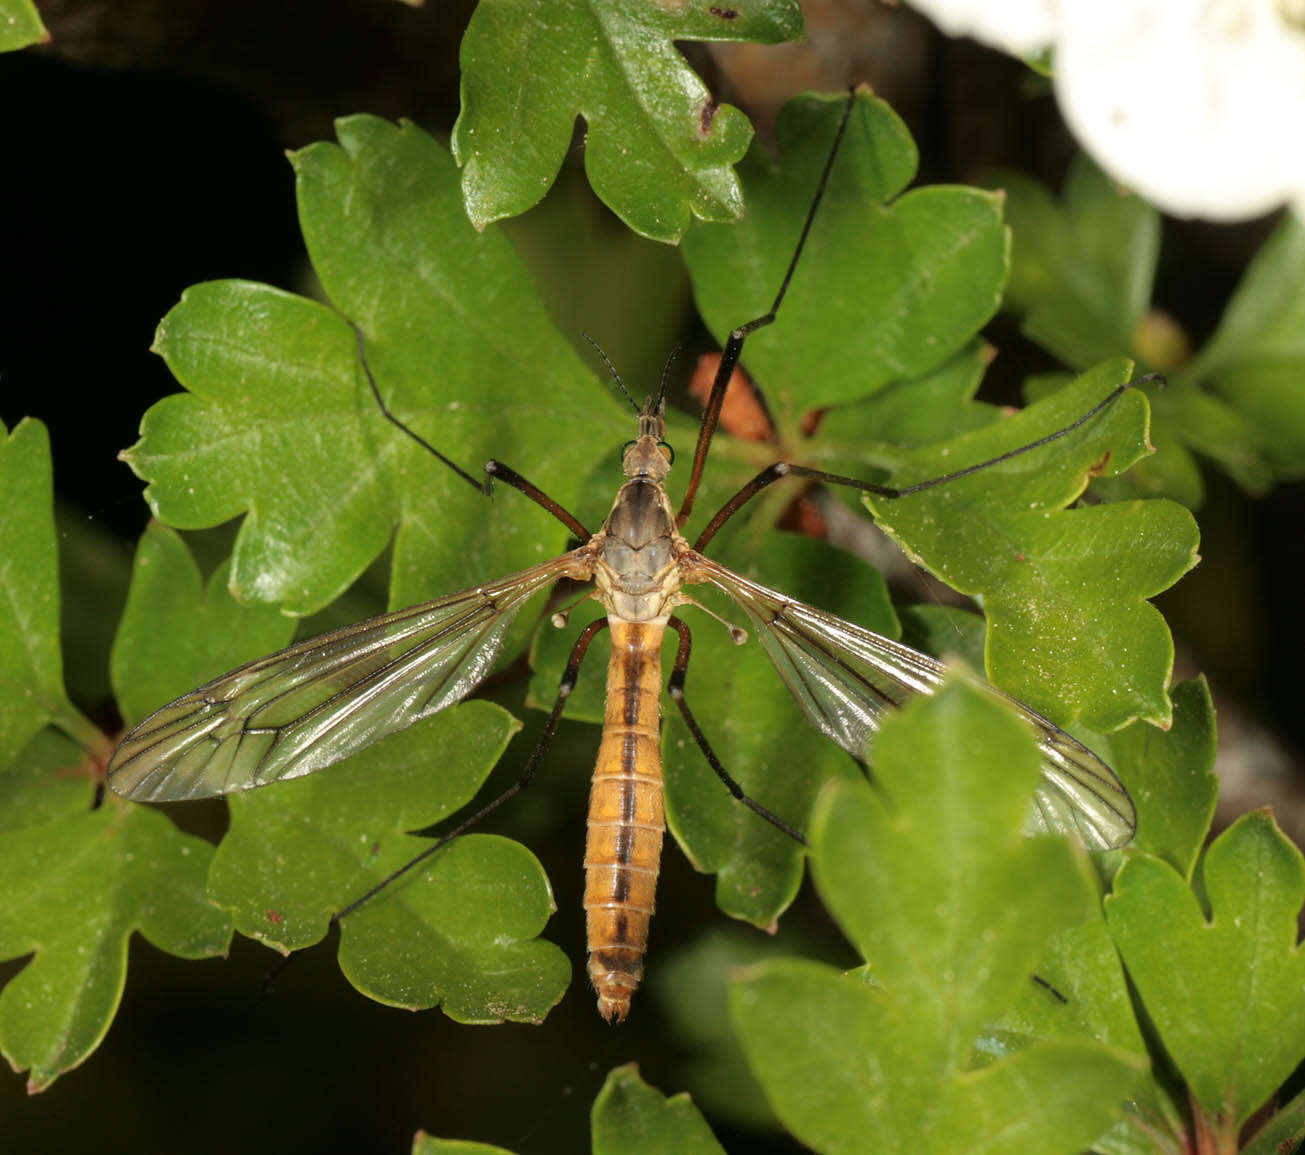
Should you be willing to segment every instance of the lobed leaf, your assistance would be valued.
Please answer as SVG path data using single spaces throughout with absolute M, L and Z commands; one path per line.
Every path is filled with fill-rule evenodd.
M 680 949 L 660 952 L 648 986 L 669 1031 L 687 1052 L 681 1067 L 683 1085 L 712 1117 L 760 1131 L 777 1129 L 779 1124 L 730 1024 L 728 986 L 741 967 L 793 953 L 793 935 L 759 935 L 735 924 L 724 924 L 705 930 Z
M 339 122 L 340 145 L 317 143 L 294 155 L 302 223 L 315 268 L 335 309 L 247 282 L 219 282 L 190 289 L 161 325 L 156 345 L 189 392 L 163 400 L 146 414 L 141 441 L 124 456 L 149 485 L 146 495 L 158 517 L 183 529 L 215 524 L 247 511 L 232 558 L 231 585 L 238 599 L 281 603 L 287 613 L 308 614 L 335 598 L 395 537 L 391 605 L 405 605 L 503 574 L 562 551 L 565 531 L 516 495 L 493 503 L 493 533 L 485 533 L 486 498 L 385 421 L 369 391 L 349 321 L 365 334 L 367 361 L 389 406 L 479 482 L 481 462 L 491 455 L 513 463 L 564 505 L 574 504 L 589 448 L 606 453 L 627 427 L 549 321 L 517 259 L 498 232 L 476 234 L 460 211 L 455 168 L 445 152 L 417 128 L 363 116 Z M 570 415 L 581 408 L 589 415 L 579 438 Z
M 884 102 L 861 90 L 858 94 L 820 209 L 776 323 L 749 336 L 743 361 L 779 408 L 781 428 L 794 419 L 789 406 L 814 407 L 861 399 L 894 380 L 932 372 L 962 348 L 996 312 L 1007 267 L 1007 239 L 997 198 L 975 189 L 935 186 L 902 193 L 917 169 L 917 153 L 905 126 Z M 683 245 L 698 307 L 711 332 L 722 344 L 732 328 L 768 312 L 779 288 L 848 98 L 807 95 L 787 103 L 777 125 L 782 161 L 777 166 L 755 144 L 740 169 L 748 204 L 748 215 L 736 225 L 700 225 L 689 232 Z
M 1219 783 L 1214 771 L 1216 744 L 1214 707 L 1204 678 L 1180 684 L 1173 690 L 1174 722 L 1168 732 L 1138 723 L 1112 736 L 1110 747 L 1117 768 L 1138 808 L 1138 830 L 1132 846 L 1166 861 L 1189 881 L 1213 819 Z
M 1237 1128 L 1274 1092 L 1305 1055 L 1305 956 L 1297 942 L 1297 920 L 1305 894 L 1305 859 L 1263 810 L 1244 815 L 1209 846 L 1201 866 L 1209 914 L 1179 871 L 1153 854 L 1129 854 L 1105 906 L 1109 926 L 1144 1005 L 1164 1045 L 1203 1108 L 1226 1127 Z
M 286 952 L 315 944 L 327 933 L 330 917 L 370 890 L 430 845 L 429 837 L 408 834 L 442 821 L 472 799 L 519 725 L 500 707 L 472 700 L 392 736 L 320 774 L 230 799 L 231 827 L 216 855 L 209 883 L 214 902 L 232 912 L 237 930 Z M 379 1001 L 416 1010 L 442 1004 L 446 1013 L 462 1022 L 537 1021 L 559 1000 L 569 980 L 569 965 L 561 950 L 535 938 L 554 909 L 547 877 L 526 848 L 502 838 L 477 835 L 461 838 L 436 854 L 427 865 L 398 879 L 341 923 L 340 968 L 357 988 Z
M 732 1010 L 745 1049 L 779 1116 L 800 1140 L 820 1152 L 861 1151 L 872 1134 L 877 1151 L 1021 1150 L 1074 1152 L 1105 1130 L 1141 1067 L 1135 1053 L 1091 1041 L 1041 1042 L 986 1063 L 979 1052 L 983 1025 L 1015 1002 L 1050 936 L 1083 921 L 1094 907 L 1092 888 L 1063 840 L 1022 838 L 1019 834 L 1039 768 L 1035 750 L 1021 726 L 981 690 L 953 681 L 933 698 L 915 701 L 884 726 L 874 751 L 877 791 L 863 784 L 833 784 L 822 793 L 812 833 L 815 876 L 825 901 L 874 974 L 842 976 L 818 964 L 791 962 L 759 966 L 733 988 Z
M 595 192 L 632 230 L 657 240 L 678 242 L 693 215 L 705 220 L 735 220 L 744 210 L 733 165 L 742 156 L 751 133 L 746 117 L 728 105 L 717 105 L 674 44 L 682 40 L 778 42 L 801 36 L 801 17 L 795 0 L 762 0 L 744 5 L 689 4 L 630 6 L 611 0 L 488 0 L 478 5 L 461 43 L 462 106 L 452 137 L 453 153 L 463 167 L 462 186 L 468 215 L 478 228 L 533 207 L 552 183 L 571 143 L 576 116 L 586 118 L 585 165 Z
M 724 1150 L 715 1139 L 702 1116 L 685 1093 L 667 1098 L 640 1078 L 636 1064 L 631 1063 L 610 1072 L 593 1105 L 591 1116 L 592 1155 L 659 1155 L 671 1151 L 688 1155 L 724 1155 Z
M 1022 446 L 1073 422 L 1104 397 L 1126 372 L 1119 361 L 1100 367 L 1040 406 L 1007 421 L 970 400 L 988 354 L 973 335 L 995 310 L 1006 268 L 1005 235 L 995 201 L 980 214 L 965 189 L 924 189 L 897 196 L 914 171 L 914 146 L 890 111 L 861 93 L 800 263 L 777 321 L 749 337 L 743 358 L 766 392 L 778 427 L 780 447 L 740 446 L 718 438 L 716 468 L 741 481 L 777 456 L 857 476 L 907 485 Z M 1146 405 L 1131 395 L 1068 436 L 1003 465 L 899 501 L 868 500 L 877 518 L 908 552 L 956 588 L 981 597 L 992 621 L 986 670 L 993 681 L 1059 722 L 1081 717 L 1100 729 L 1114 729 L 1137 716 L 1165 724 L 1172 643 L 1161 619 L 1145 602 L 1194 564 L 1195 526 L 1178 508 L 1148 504 L 1057 514 L 1081 493 L 1091 473 L 1116 474 L 1148 453 Z M 806 98 L 789 106 L 780 134 L 785 147 L 782 169 L 754 157 L 743 168 L 752 212 L 740 228 L 695 228 L 684 244 L 700 307 L 718 336 L 770 307 L 842 108 L 830 100 Z M 831 404 L 813 435 L 796 437 L 797 417 L 807 406 Z M 913 197 L 936 206 L 946 219 L 914 231 Z M 782 510 L 778 499 L 741 515 L 757 522 Z
M 881 527 L 955 589 L 982 598 L 988 621 L 986 668 L 992 681 L 1041 713 L 1062 724 L 1080 718 L 1097 730 L 1113 730 L 1138 717 L 1166 726 L 1172 713 L 1167 694 L 1174 645 L 1160 614 L 1145 602 L 1196 564 L 1196 522 L 1183 507 L 1164 501 L 1127 502 L 1066 510 L 1084 487 L 1091 471 L 1120 473 L 1146 451 L 1146 401 L 1134 391 L 1061 440 L 983 471 L 896 501 L 870 496 L 865 499 Z M 907 453 L 889 479 L 899 487 L 1017 449 L 1070 424 L 1127 378 L 1125 366 L 1110 362 L 1007 421 L 989 425 L 944 444 Z
M 80 1063 L 99 1045 L 116 1012 L 125 980 L 128 940 L 137 929 L 158 948 L 189 959 L 224 954 L 230 939 L 230 919 L 205 899 L 204 878 L 212 851 L 206 842 L 178 832 L 167 818 L 152 810 L 111 803 L 90 810 L 86 797 L 91 779 L 82 775 L 80 797 L 64 789 L 61 803 L 50 807 L 45 820 L 0 831 L 0 892 L 8 896 L 0 911 L 0 961 L 33 955 L 0 995 L 0 1049 L 15 1070 L 29 1070 L 28 1091 L 37 1092 Z M 48 784 L 81 755 L 68 741 L 42 739 L 29 746 L 24 760 Z

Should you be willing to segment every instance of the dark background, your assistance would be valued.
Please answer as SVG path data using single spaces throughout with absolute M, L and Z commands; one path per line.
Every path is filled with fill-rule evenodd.
M 190 283 L 235 275 L 302 291 L 307 278 L 285 151 L 331 135 L 333 118 L 361 111 L 415 120 L 445 140 L 457 113 L 457 49 L 472 3 L 285 3 L 141 2 L 42 4 L 53 44 L 0 58 L 8 169 L 0 191 L 7 246 L 0 277 L 0 415 L 9 428 L 27 414 L 51 427 L 63 551 L 67 680 L 80 706 L 108 727 L 114 722 L 104 667 L 135 540 L 148 519 L 139 484 L 114 455 L 135 440 L 141 413 L 177 385 L 149 347 L 156 323 Z M 435 1012 L 412 1015 L 371 1004 L 343 981 L 327 944 L 299 958 L 262 1002 L 259 985 L 274 956 L 239 938 L 229 959 L 186 964 L 134 939 L 124 1007 L 100 1051 L 38 1098 L 27 1099 L 19 1076 L 0 1080 L 0 1129 L 7 1150 L 193 1151 L 405 1151 L 416 1128 L 532 1152 L 587 1150 L 588 1107 L 610 1067 L 637 1057 L 647 1078 L 668 1093 L 685 1088 L 687 1049 L 666 1027 L 655 984 L 619 1031 L 602 1025 L 580 980 L 542 1027 L 462 1028 Z M 949 42 L 909 11 L 852 1 L 807 5 L 808 46 L 684 48 L 718 95 L 752 114 L 764 139 L 777 107 L 796 90 L 867 81 L 902 113 L 922 150 L 921 182 L 971 180 L 992 164 L 1017 166 L 1058 187 L 1074 150 L 1045 86 L 1016 62 L 967 42 Z M 1305 721 L 1299 708 L 1301 485 L 1252 501 L 1209 473 L 1200 568 L 1160 601 L 1179 635 L 1180 673 L 1208 672 L 1222 711 L 1230 813 L 1269 801 L 1300 840 L 1298 759 Z M 674 341 L 700 342 L 684 282 L 579 284 L 563 278 L 526 220 L 512 231 L 565 331 L 579 345 L 591 312 L 625 310 L 607 349 L 630 379 L 648 378 Z M 570 950 L 581 975 L 579 892 L 583 784 L 593 757 L 593 731 L 565 725 L 539 799 L 495 828 L 522 836 L 548 868 L 560 905 L 547 936 Z M 1200 344 L 1273 220 L 1229 228 L 1166 221 L 1156 299 Z M 712 884 L 670 849 L 654 950 L 667 959 L 707 928 L 734 934 L 712 904 Z M 1051 365 L 1002 319 L 988 333 L 1002 352 L 984 389 L 989 400 L 1014 402 L 1023 373 Z M 838 960 L 837 936 L 809 902 L 786 918 L 782 937 Z M 573 197 L 588 229 L 627 246 L 621 228 L 569 173 L 553 197 Z M 796 1150 L 785 1140 L 769 1141 L 714 1121 L 731 1151 Z M 636 269 L 673 268 L 673 253 L 650 244 Z M 220 831 L 221 807 L 190 821 Z

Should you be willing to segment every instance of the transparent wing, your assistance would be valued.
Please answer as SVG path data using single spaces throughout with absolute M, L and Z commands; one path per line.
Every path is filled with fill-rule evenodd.
M 108 767 L 107 782 L 116 793 L 137 800 L 183 800 L 228 793 L 306 775 L 333 763 L 460 700 L 478 684 L 491 667 L 513 617 L 527 599 L 562 576 L 586 578 L 592 563 L 578 550 L 500 581 L 376 618 L 305 641 L 241 667 L 161 708 L 138 725 L 119 745 Z
M 730 595 L 747 613 L 765 650 L 811 724 L 857 758 L 865 758 L 869 742 L 887 711 L 916 694 L 934 692 L 940 685 L 946 668 L 933 658 L 746 579 L 698 554 L 691 560 L 698 577 Z M 1128 843 L 1136 829 L 1134 804 L 1113 771 L 1084 745 L 1020 702 L 994 689 L 1034 727 L 1041 753 L 1043 779 L 1036 792 L 1028 829 L 1072 833 L 1089 849 L 1112 849 Z

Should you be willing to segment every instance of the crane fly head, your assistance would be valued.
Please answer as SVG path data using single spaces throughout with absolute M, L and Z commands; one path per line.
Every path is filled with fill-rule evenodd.
M 639 414 L 639 433 L 636 439 L 626 443 L 623 449 L 623 471 L 629 479 L 645 478 L 660 484 L 665 481 L 674 458 L 673 450 L 665 440 L 664 398 L 660 395 L 648 398 Z

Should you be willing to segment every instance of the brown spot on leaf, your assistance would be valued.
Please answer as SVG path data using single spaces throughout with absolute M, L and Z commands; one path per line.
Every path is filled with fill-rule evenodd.
M 704 138 L 710 135 L 713 123 L 718 110 L 720 106 L 714 100 L 708 99 L 703 104 L 700 112 L 699 135 Z
M 733 8 L 715 5 L 711 5 L 709 9 L 710 14 L 722 20 L 731 21 L 735 20 L 739 17 L 739 12 Z

